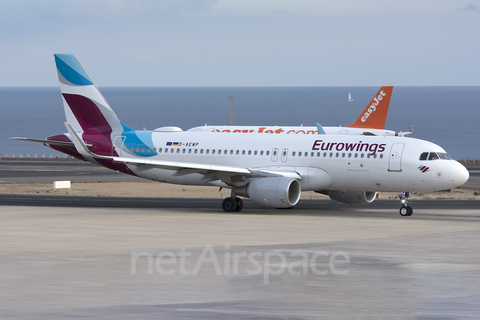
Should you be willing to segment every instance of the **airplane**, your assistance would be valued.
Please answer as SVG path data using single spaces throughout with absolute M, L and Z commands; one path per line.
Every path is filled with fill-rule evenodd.
M 366 135 L 389 136 L 398 136 L 398 132 L 384 129 L 390 101 L 392 94 L 393 86 L 382 86 L 355 121 L 351 125 L 344 127 L 324 127 L 319 124 L 315 127 L 309 126 L 216 126 L 208 125 L 195 127 L 187 130 L 193 132 L 239 133 L 256 133 L 279 134 L 317 134 L 340 135 Z
M 333 200 L 349 204 L 367 204 L 375 200 L 377 192 L 396 191 L 401 195 L 402 205 L 399 212 L 403 216 L 410 216 L 414 212 L 408 201 L 409 193 L 450 189 L 464 184 L 470 178 L 467 169 L 449 156 L 442 147 L 427 141 L 399 136 L 311 135 L 280 135 L 272 134 L 220 135 L 216 133 L 179 131 L 178 127 L 163 127 L 152 131 L 134 130 L 121 122 L 73 54 L 54 54 L 66 118 L 65 124 L 68 133 L 53 135 L 45 139 L 11 138 L 29 141 L 42 142 L 47 146 L 80 159 L 146 179 L 175 184 L 213 186 L 231 189 L 231 195 L 222 201 L 222 209 L 227 212 L 240 212 L 243 208 L 243 201 L 240 197 L 250 198 L 256 204 L 274 208 L 292 208 L 300 201 L 301 191 L 313 191 L 326 194 Z

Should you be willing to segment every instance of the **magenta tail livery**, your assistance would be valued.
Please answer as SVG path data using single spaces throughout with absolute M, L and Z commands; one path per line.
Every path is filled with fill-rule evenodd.
M 239 196 L 250 198 L 254 203 L 275 208 L 288 208 L 297 205 L 302 191 L 313 191 L 326 194 L 336 201 L 352 204 L 362 204 L 374 201 L 376 193 L 382 191 L 395 191 L 407 196 L 411 191 L 429 191 L 449 189 L 462 185 L 469 179 L 468 171 L 458 162 L 450 159 L 444 149 L 433 143 L 411 138 L 390 136 L 334 135 L 279 135 L 271 134 L 225 135 L 209 132 L 182 131 L 174 127 L 166 127 L 151 131 L 139 131 L 129 128 L 120 121 L 87 74 L 73 55 L 57 54 L 55 57 L 66 116 L 67 134 L 60 134 L 49 137 L 45 140 L 31 139 L 78 158 L 150 180 L 176 184 L 218 186 L 231 189 L 231 196 L 223 201 L 222 206 L 225 211 L 241 211 L 244 203 Z M 413 214 L 406 200 L 399 213 L 406 216 Z
M 187 131 L 200 132 L 233 133 L 256 133 L 279 134 L 303 134 L 354 135 L 396 136 L 398 133 L 394 131 L 384 129 L 390 101 L 392 94 L 393 86 L 383 86 L 378 91 L 366 107 L 359 116 L 354 123 L 346 127 L 321 127 L 323 133 L 318 131 L 318 127 L 308 126 L 203 126 L 191 128 Z

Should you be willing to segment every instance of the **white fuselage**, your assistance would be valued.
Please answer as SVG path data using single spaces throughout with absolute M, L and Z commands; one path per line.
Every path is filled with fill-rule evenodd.
M 120 157 L 140 157 L 146 159 L 247 168 L 251 170 L 298 173 L 301 177 L 300 182 L 303 190 L 404 191 L 429 191 L 449 189 L 464 184 L 463 180 L 468 173 L 462 165 L 453 160 L 420 160 L 420 155 L 425 152 L 446 153 L 441 147 L 432 143 L 412 138 L 340 135 L 269 135 L 259 134 L 237 135 L 220 135 L 213 133 L 190 132 L 168 133 L 153 132 L 151 136 L 153 144 L 152 150 L 141 152 L 142 145 L 123 146 Z M 249 175 L 240 173 L 227 178 L 218 173 L 206 179 L 205 170 L 183 169 L 179 170 L 142 165 L 129 165 L 130 169 L 143 178 L 178 184 L 205 185 L 214 185 L 228 187 L 238 186 L 249 182 Z M 428 170 L 419 170 L 420 166 L 427 166 Z
M 213 126 L 205 125 L 188 129 L 187 132 L 204 132 L 227 133 L 255 133 L 278 134 L 297 134 L 318 135 L 317 127 L 309 126 Z M 395 136 L 399 134 L 395 131 L 383 129 L 362 128 L 346 127 L 322 127 L 326 135 L 362 135 L 367 134 L 379 136 Z

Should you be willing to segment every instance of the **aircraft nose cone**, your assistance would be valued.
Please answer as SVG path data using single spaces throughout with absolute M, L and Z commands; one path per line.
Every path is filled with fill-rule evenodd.
M 452 168 L 451 174 L 453 187 L 457 187 L 462 185 L 468 181 L 469 177 L 469 173 L 467 169 L 461 164 L 460 163 L 456 163 Z

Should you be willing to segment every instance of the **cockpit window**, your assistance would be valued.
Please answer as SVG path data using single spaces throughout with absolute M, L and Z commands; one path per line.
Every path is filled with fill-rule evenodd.
M 427 153 L 429 152 L 425 152 L 420 155 L 420 160 L 435 160 L 439 159 L 446 160 L 451 160 L 451 157 L 446 153 L 437 153 L 433 152 Z
M 447 160 L 451 160 L 451 157 L 446 153 L 438 153 L 439 158 L 442 159 Z
M 438 157 L 437 153 L 431 152 L 433 153 L 430 153 L 428 160 L 434 160 L 438 159 Z

